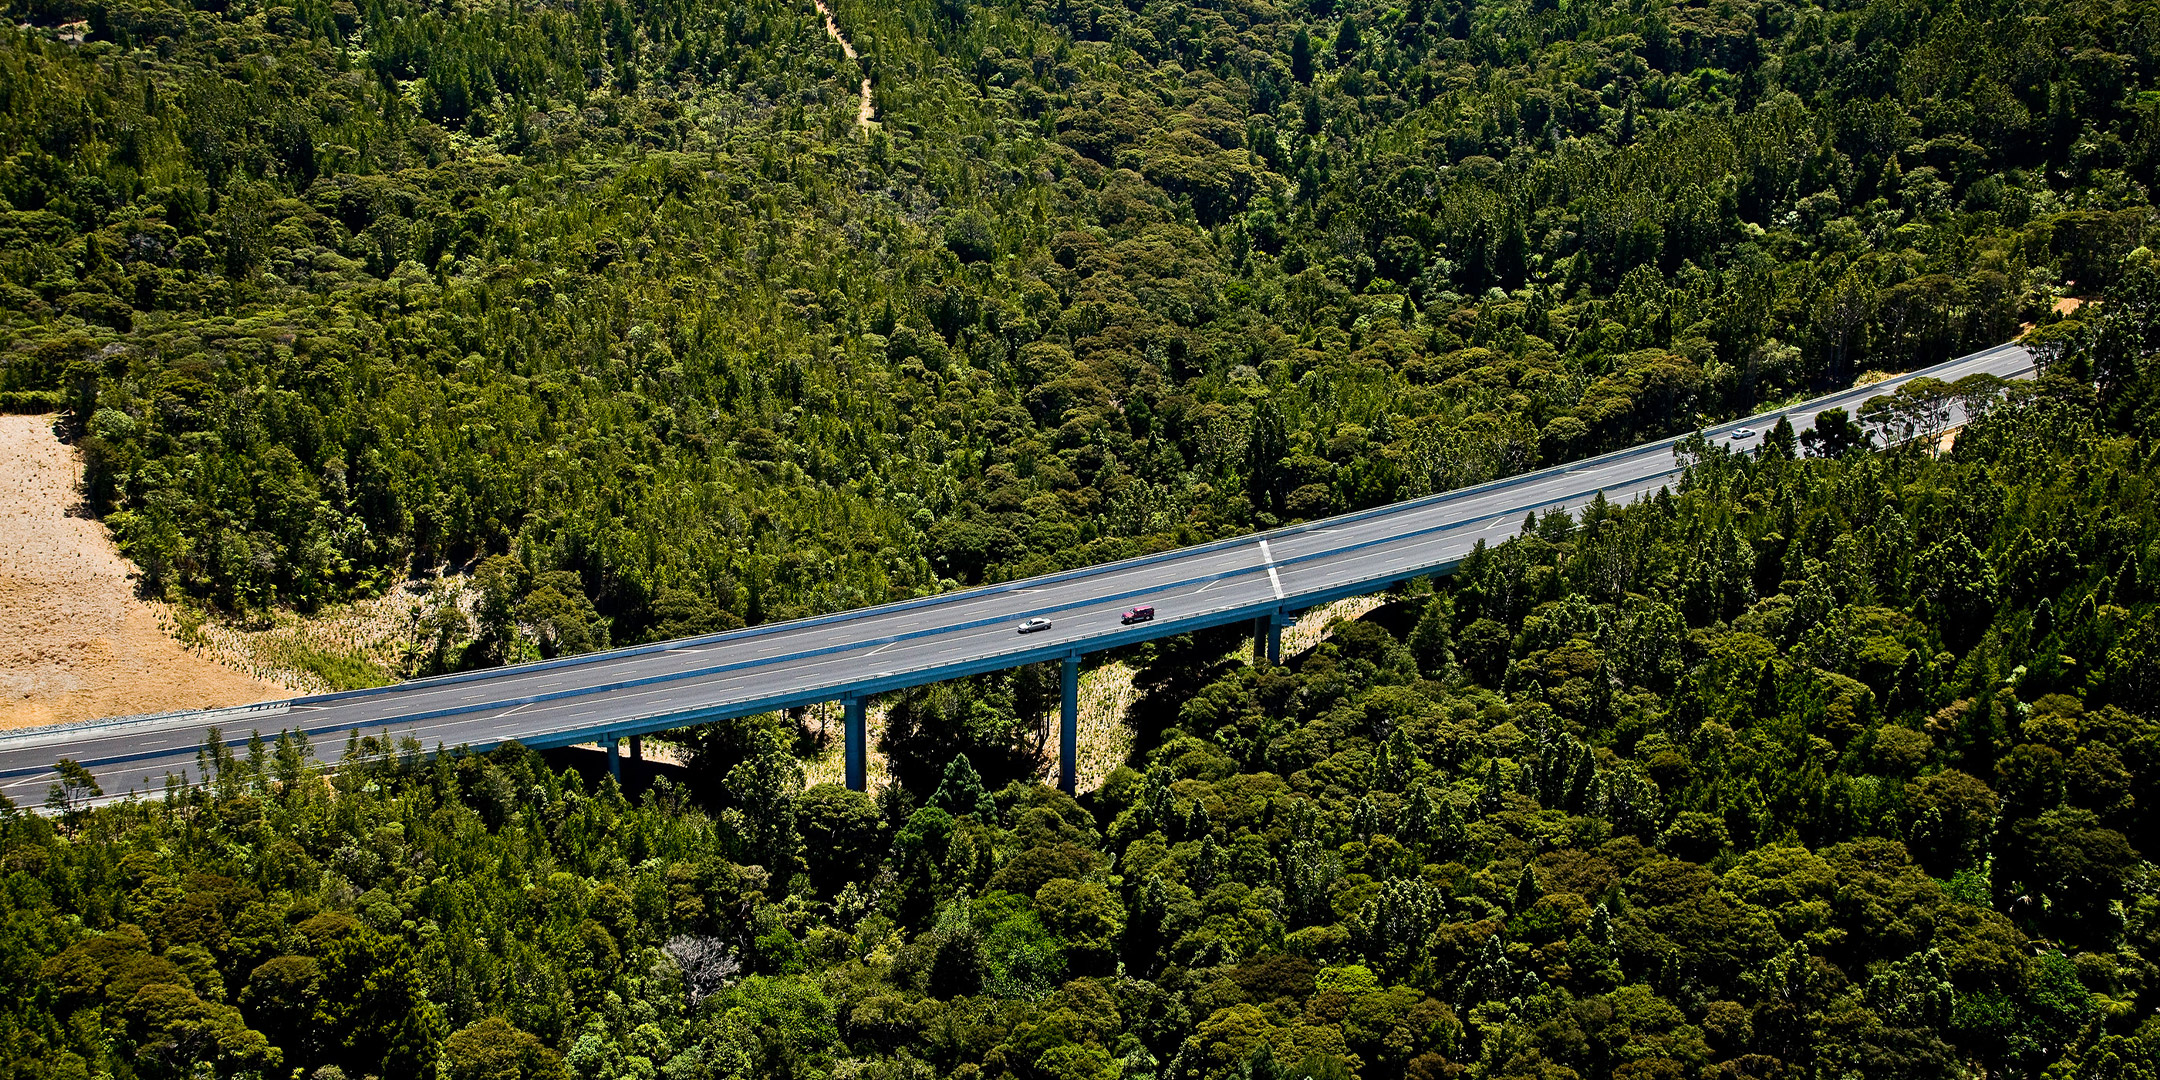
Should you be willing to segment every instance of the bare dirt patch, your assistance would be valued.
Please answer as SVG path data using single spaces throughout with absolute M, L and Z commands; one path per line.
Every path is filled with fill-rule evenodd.
M 129 564 L 117 553 L 102 523 L 72 513 L 79 500 L 80 462 L 74 450 L 54 436 L 51 417 L 0 415 L 0 729 L 105 717 L 242 704 L 290 695 L 286 686 L 253 677 L 189 652 L 171 636 L 171 612 L 135 598 Z

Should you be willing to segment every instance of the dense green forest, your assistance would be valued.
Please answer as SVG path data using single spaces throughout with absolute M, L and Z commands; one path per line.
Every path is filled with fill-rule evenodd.
M 691 731 L 688 778 L 626 795 L 515 747 L 473 757 L 354 741 L 334 775 L 276 733 L 205 762 L 212 784 L 91 810 L 79 789 L 0 814 L 0 1078 L 981 1078 L 985 1080 L 2160 1078 L 2160 880 L 2148 859 L 2160 789 L 2160 266 L 2150 188 L 2160 157 L 2160 5 L 2144 2 L 1248 0 L 836 0 L 851 64 L 808 3 L 12 0 L 0 37 L 0 408 L 56 412 L 88 463 L 87 496 L 155 594 L 234 616 L 367 597 L 409 576 L 468 570 L 476 601 L 427 613 L 406 674 L 485 665 L 825 611 L 1156 549 L 1458 486 L 1666 434 L 2032 333 L 2048 377 L 2009 391 L 1942 456 L 1784 440 L 1750 460 L 1696 442 L 1687 480 L 1646 503 L 1551 515 L 1282 665 L 1245 663 L 1207 635 L 1141 648 L 1132 761 L 1077 801 L 1041 785 L 1024 741 L 1049 696 L 1032 669 L 894 695 L 886 749 L 899 782 L 870 795 L 801 784 L 797 728 L 773 716 Z M 878 121 L 855 120 L 865 74 Z
M 1080 800 L 973 763 L 1000 760 L 994 740 L 945 759 L 933 782 L 867 794 L 801 784 L 787 723 L 768 717 L 700 732 L 702 783 L 625 796 L 611 779 L 591 786 L 518 747 L 462 758 L 360 740 L 327 779 L 283 736 L 210 756 L 207 786 L 89 811 L 58 790 L 47 814 L 6 814 L 0 967 L 0 1076 L 589 1078 L 970 1077 L 1036 1080 L 1949 1077 L 2147 1078 L 2160 1071 L 2160 888 L 2145 856 L 2160 795 L 2160 445 L 2102 424 L 2091 385 L 2059 376 L 2011 392 L 1947 454 L 1733 457 L 1709 445 L 1679 487 L 1639 504 L 1552 513 L 1434 587 L 1413 589 L 1287 665 L 1248 664 L 1194 639 L 1144 647 L 1134 761 Z M 997 682 L 957 682 L 934 692 L 966 709 L 1008 692 Z M 2106 328 L 2089 325 L 2061 366 L 2089 364 Z
M 524 617 L 490 627 L 442 613 L 414 671 L 829 610 L 1203 539 L 1506 475 L 2010 339 L 2066 294 L 2096 294 L 2155 229 L 2147 186 L 2160 159 L 2159 9 L 2150 3 L 1491 2 L 911 2 L 835 5 L 876 87 L 877 125 L 855 125 L 858 76 L 806 4 L 759 0 L 508 3 L 17 0 L 0 35 L 0 278 L 9 344 L 1 400 L 18 408 L 62 407 L 91 464 L 90 498 L 154 592 L 232 613 L 321 605 L 496 554 L 519 560 L 506 612 L 546 573 L 557 587 Z

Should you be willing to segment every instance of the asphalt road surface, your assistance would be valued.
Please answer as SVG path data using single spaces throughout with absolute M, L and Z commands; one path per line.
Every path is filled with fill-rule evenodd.
M 1435 496 L 1142 558 L 834 615 L 574 658 L 241 708 L 71 725 L 0 736 L 0 791 L 23 807 L 41 804 L 63 756 L 89 768 L 109 798 L 129 792 L 157 793 L 170 773 L 191 780 L 198 751 L 212 726 L 229 742 L 288 729 L 308 732 L 319 757 L 337 758 L 350 731 L 416 737 L 423 745 L 482 749 L 513 740 L 546 747 L 652 732 L 704 721 L 909 686 L 1298 610 L 1452 567 L 1480 541 L 1495 543 L 1514 536 L 1527 512 L 1580 507 L 1601 492 L 1610 501 L 1626 503 L 1673 482 L 1681 468 L 1670 439 L 1624 451 Z M 2007 378 L 2029 375 L 2033 359 L 2021 346 L 2005 345 L 1883 382 L 1708 430 L 1714 440 L 1737 449 L 1753 450 L 1780 413 L 1804 432 L 1825 407 L 1856 411 L 1860 403 L 1923 374 L 1948 382 L 1979 371 Z M 1119 613 L 1139 603 L 1156 607 L 1156 621 L 1123 627 Z M 1015 624 L 1034 615 L 1053 620 L 1049 630 L 1020 636 Z

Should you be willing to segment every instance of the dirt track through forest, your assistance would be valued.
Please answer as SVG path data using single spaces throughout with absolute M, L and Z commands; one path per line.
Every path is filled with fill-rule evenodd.
M 812 0 L 824 21 L 826 31 L 838 43 L 849 62 L 857 61 L 858 53 L 839 28 L 833 12 L 824 0 Z M 875 113 L 872 95 L 871 79 L 865 73 L 861 79 L 858 118 L 858 125 L 866 129 L 874 122 Z
M 0 415 L 0 729 L 181 709 L 233 705 L 286 696 L 288 691 L 189 652 L 168 632 L 169 616 L 162 608 L 135 598 L 129 565 L 115 549 L 102 523 L 72 513 L 79 500 L 80 458 L 54 435 L 51 416 Z

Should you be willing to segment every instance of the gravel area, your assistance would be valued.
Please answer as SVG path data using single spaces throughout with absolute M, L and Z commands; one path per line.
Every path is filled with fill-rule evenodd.
M 81 465 L 76 452 L 54 435 L 51 416 L 0 415 L 0 729 L 127 715 L 243 704 L 291 695 L 287 686 L 251 676 L 188 651 L 172 635 L 176 622 L 169 608 L 136 598 L 129 564 L 118 554 L 104 526 L 77 513 Z

